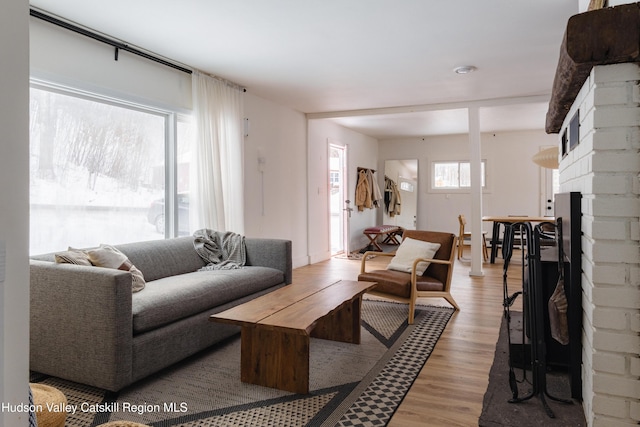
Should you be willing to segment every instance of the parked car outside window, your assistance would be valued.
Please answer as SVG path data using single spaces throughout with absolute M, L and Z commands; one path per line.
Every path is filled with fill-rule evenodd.
M 147 218 L 149 223 L 154 225 L 158 233 L 164 234 L 165 230 L 165 218 L 164 211 L 165 207 L 164 198 L 153 200 L 147 214 Z M 180 193 L 177 195 L 178 211 L 178 235 L 185 235 L 189 234 L 189 197 L 188 193 Z

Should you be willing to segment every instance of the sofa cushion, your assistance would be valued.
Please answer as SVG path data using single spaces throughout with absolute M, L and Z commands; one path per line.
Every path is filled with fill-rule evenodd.
M 226 270 L 198 271 L 164 278 L 148 282 L 145 289 L 138 293 L 133 294 L 132 307 L 134 335 L 141 333 L 198 313 L 285 282 L 283 271 L 271 268 L 254 266 L 247 266 L 240 269 Z
M 203 267 L 205 264 L 195 250 L 193 243 L 194 238 L 191 236 L 187 236 L 170 239 L 162 239 L 155 241 L 149 241 L 115 245 L 115 247 L 125 254 L 129 259 L 142 273 L 147 282 L 163 278 L 195 271 Z

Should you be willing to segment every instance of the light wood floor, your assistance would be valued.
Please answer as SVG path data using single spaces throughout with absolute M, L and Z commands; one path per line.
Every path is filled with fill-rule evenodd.
M 488 374 L 493 361 L 502 313 L 503 287 L 503 267 L 501 259 L 497 259 L 495 264 L 483 263 L 484 277 L 469 277 L 470 261 L 464 259 L 456 262 L 451 292 L 461 309 L 453 315 L 422 371 L 390 423 L 389 427 L 434 426 L 476 426 L 482 409 L 483 398 L 488 382 Z M 360 260 L 334 258 L 327 261 L 295 269 L 293 273 L 294 282 L 341 280 L 356 280 L 360 267 Z M 514 264 L 509 270 L 509 292 L 517 290 L 521 281 L 520 267 Z M 420 303 L 446 305 L 444 300 L 419 299 Z M 376 257 L 372 262 L 384 266 L 389 257 Z

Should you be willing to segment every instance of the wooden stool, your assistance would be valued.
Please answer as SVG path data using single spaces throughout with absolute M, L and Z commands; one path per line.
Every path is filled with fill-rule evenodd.
M 54 387 L 43 384 L 35 383 L 31 383 L 30 386 L 32 391 L 34 407 L 42 410 L 36 411 L 36 416 L 38 427 L 64 427 L 67 415 L 66 410 L 67 399 L 63 393 Z M 50 412 L 47 408 L 47 404 L 53 405 L 54 410 Z
M 400 244 L 396 237 L 403 230 L 399 227 L 390 225 L 381 225 L 383 226 L 369 227 L 362 232 L 369 238 L 371 245 L 375 246 L 378 250 L 382 252 L 382 248 L 378 245 L 377 238 L 380 236 L 386 236 L 383 243 L 398 245 Z

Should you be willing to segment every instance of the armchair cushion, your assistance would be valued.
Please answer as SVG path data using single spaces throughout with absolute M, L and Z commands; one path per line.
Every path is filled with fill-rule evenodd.
M 375 292 L 384 293 L 406 298 L 410 298 L 411 290 L 411 274 L 392 270 L 374 270 L 374 271 L 362 273 L 357 277 L 359 281 L 377 282 Z M 416 279 L 416 286 L 418 291 L 444 291 L 444 284 L 435 278 L 428 276 L 418 276 Z
M 436 253 L 433 257 L 433 259 L 444 260 L 450 260 L 455 243 L 455 236 L 451 233 L 426 231 L 420 230 L 405 230 L 403 234 L 403 238 L 411 238 L 441 244 L 441 248 Z M 438 280 L 443 283 L 447 283 L 450 270 L 448 265 L 431 263 L 425 274 Z
M 358 281 L 363 281 L 376 282 L 377 284 L 375 291 L 399 296 L 408 298 L 410 296 L 411 276 L 409 273 L 405 273 L 392 270 L 375 270 L 369 272 L 361 273 L 358 277 Z
M 411 273 L 414 261 L 419 258 L 426 259 L 432 259 L 440 247 L 441 243 L 433 243 L 426 241 L 418 240 L 411 238 L 405 238 L 397 250 L 395 255 L 387 266 L 387 269 L 394 270 L 407 273 Z M 424 261 L 418 263 L 416 267 L 416 275 L 421 276 L 429 266 L 430 262 Z

